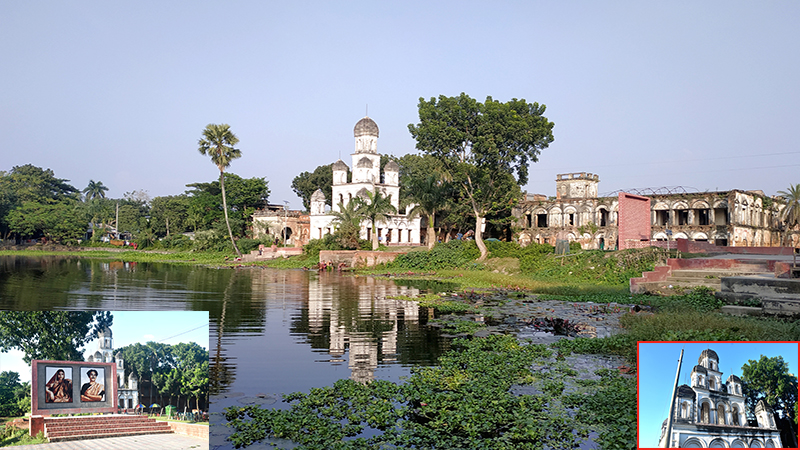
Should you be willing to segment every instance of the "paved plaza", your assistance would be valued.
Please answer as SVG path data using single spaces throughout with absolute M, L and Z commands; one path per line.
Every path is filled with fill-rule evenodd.
M 209 441 L 204 439 L 175 434 L 153 434 L 151 435 L 142 435 L 73 441 L 17 446 L 13 449 L 28 450 L 136 450 L 148 449 L 171 450 L 209 449 Z

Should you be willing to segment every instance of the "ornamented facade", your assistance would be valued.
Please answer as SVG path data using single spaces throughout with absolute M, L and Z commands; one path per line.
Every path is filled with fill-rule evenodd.
M 107 327 L 99 333 L 99 344 L 98 349 L 94 354 L 87 357 L 87 362 L 112 362 L 116 363 L 116 367 L 118 384 L 118 404 L 119 408 L 135 408 L 139 403 L 138 378 L 132 371 L 126 383 L 124 379 L 124 361 L 120 352 L 117 352 L 114 356 L 112 333 L 109 327 Z
M 673 241 L 680 238 L 696 241 L 705 241 L 723 246 L 800 246 L 800 231 L 789 232 L 787 242 L 782 242 L 783 225 L 779 218 L 784 205 L 760 191 L 731 190 L 716 192 L 658 194 L 646 196 L 650 199 L 651 241 Z M 527 195 L 513 212 L 522 231 L 519 236 L 519 244 L 526 245 L 531 242 L 555 244 L 558 233 L 570 241 L 579 241 L 584 249 L 614 249 L 618 247 L 619 203 L 618 197 L 598 197 L 599 176 L 591 173 L 557 174 L 556 179 L 556 196 L 549 198 L 542 195 Z
M 385 197 L 389 197 L 393 206 L 399 211 L 399 165 L 393 161 L 388 162 L 381 174 L 380 165 L 380 155 L 377 151 L 377 140 L 380 132 L 377 125 L 370 117 L 364 117 L 354 126 L 355 151 L 352 155 L 352 179 L 349 183 L 347 177 L 349 167 L 340 159 L 333 164 L 332 211 L 339 211 L 340 205 L 345 206 L 355 198 L 366 198 L 366 192 L 378 192 Z M 394 214 L 376 225 L 377 231 L 372 229 L 372 224 L 367 221 L 361 223 L 361 239 L 371 239 L 372 232 L 378 232 L 379 240 L 384 244 L 403 244 L 412 245 L 420 243 L 420 217 L 411 218 L 406 214 Z M 310 239 L 319 239 L 335 230 L 334 216 L 325 211 L 326 199 L 322 191 L 318 190 L 311 196 L 310 209 Z
M 677 389 L 669 447 L 696 448 L 759 448 L 781 447 L 780 431 L 776 427 L 773 412 L 763 401 L 759 401 L 755 410 L 756 424 L 749 424 L 746 416 L 745 403 L 740 378 L 732 374 L 724 379 L 720 370 L 718 355 L 712 349 L 703 350 L 691 374 L 691 386 L 683 385 Z M 665 447 L 667 420 L 662 425 L 660 446 Z

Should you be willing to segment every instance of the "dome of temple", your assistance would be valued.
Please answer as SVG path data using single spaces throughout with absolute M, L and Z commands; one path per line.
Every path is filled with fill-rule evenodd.
M 334 171 L 341 170 L 345 171 L 349 170 L 348 166 L 340 159 L 333 164 L 332 168 Z
M 677 396 L 681 398 L 695 398 L 696 394 L 694 390 L 689 386 L 684 384 L 679 387 L 677 392 Z
M 399 168 L 400 168 L 397 162 L 393 160 L 391 160 L 384 166 L 384 171 L 388 171 L 399 172 Z
M 358 121 L 354 128 L 354 136 L 357 137 L 367 135 L 378 137 L 379 131 L 377 124 L 369 117 L 365 117 Z
M 706 374 L 707 372 L 706 368 L 700 365 L 696 365 L 693 369 L 692 371 L 694 372 Z
M 324 202 L 326 199 L 325 195 L 321 189 L 317 189 L 312 195 L 310 199 L 312 200 L 310 201 L 319 201 Z
M 701 362 L 706 356 L 710 359 L 716 360 L 718 363 L 719 359 L 718 356 L 715 351 L 714 351 L 710 349 L 707 349 L 702 351 L 700 356 L 697 362 Z

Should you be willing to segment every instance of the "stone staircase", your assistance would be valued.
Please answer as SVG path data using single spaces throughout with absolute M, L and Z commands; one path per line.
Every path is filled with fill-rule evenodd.
M 729 261 L 727 260 L 706 260 L 705 265 L 702 260 L 695 259 L 689 260 L 669 259 L 667 266 L 658 266 L 651 272 L 645 272 L 641 278 L 631 278 L 631 293 L 640 294 L 667 295 L 676 295 L 684 293 L 700 286 L 704 286 L 718 292 L 722 289 L 722 277 L 753 276 L 765 276 L 774 277 L 774 272 L 770 269 L 769 265 L 762 262 L 739 262 L 735 264 L 723 264 L 718 261 Z
M 157 421 L 146 416 L 132 415 L 97 415 L 95 416 L 58 417 L 45 417 L 44 422 L 44 433 L 50 442 L 55 442 L 136 435 L 149 434 L 172 433 L 172 429 L 166 421 Z
M 764 314 L 794 316 L 800 315 L 800 279 L 794 278 L 742 277 L 729 277 L 722 281 L 722 288 L 715 295 L 730 305 L 743 305 L 752 304 L 755 300 L 760 309 Z

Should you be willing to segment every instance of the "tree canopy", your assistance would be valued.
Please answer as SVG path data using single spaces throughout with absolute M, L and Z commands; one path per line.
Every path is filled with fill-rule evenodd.
M 555 125 L 544 116 L 545 106 L 516 98 L 504 103 L 488 97 L 483 104 L 463 93 L 457 97 L 421 98 L 418 106 L 420 123 L 408 125 L 409 131 L 417 141 L 416 148 L 439 159 L 450 179 L 458 185 L 471 207 L 475 220 L 475 238 L 483 259 L 489 254 L 481 237 L 483 218 L 500 208 L 505 208 L 519 198 L 519 185 L 527 183 L 529 162 L 536 162 L 541 151 L 554 141 L 552 130 Z M 515 184 L 517 189 L 509 190 Z
M 306 211 L 310 211 L 310 199 L 314 192 L 318 189 L 322 190 L 326 197 L 326 202 L 328 206 L 332 206 L 332 185 L 333 181 L 332 164 L 319 166 L 312 172 L 304 172 L 298 175 L 293 179 L 291 187 L 295 194 L 302 199 L 303 205 Z
M 203 131 L 203 136 L 198 142 L 198 151 L 203 155 L 209 155 L 213 164 L 216 165 L 220 172 L 220 186 L 222 195 L 223 207 L 223 211 L 230 239 L 235 251 L 240 258 L 242 256 L 234 240 L 229 221 L 224 180 L 224 172 L 230 165 L 233 160 L 241 157 L 241 150 L 232 147 L 240 141 L 231 130 L 229 124 L 209 124 Z
M 750 360 L 742 366 L 742 387 L 748 412 L 754 411 L 759 400 L 763 400 L 776 412 L 781 411 L 793 421 L 797 420 L 798 381 L 796 376 L 790 373 L 789 365 L 785 362 L 781 356 L 773 357 L 767 357 L 762 354 L 758 360 Z
M 18 349 L 26 355 L 22 359 L 29 364 L 33 360 L 47 359 L 54 360 L 83 361 L 83 354 L 80 349 L 88 342 L 96 338 L 105 325 L 112 325 L 113 317 L 110 312 L 43 311 L 0 311 L 0 351 L 6 352 L 12 349 Z

